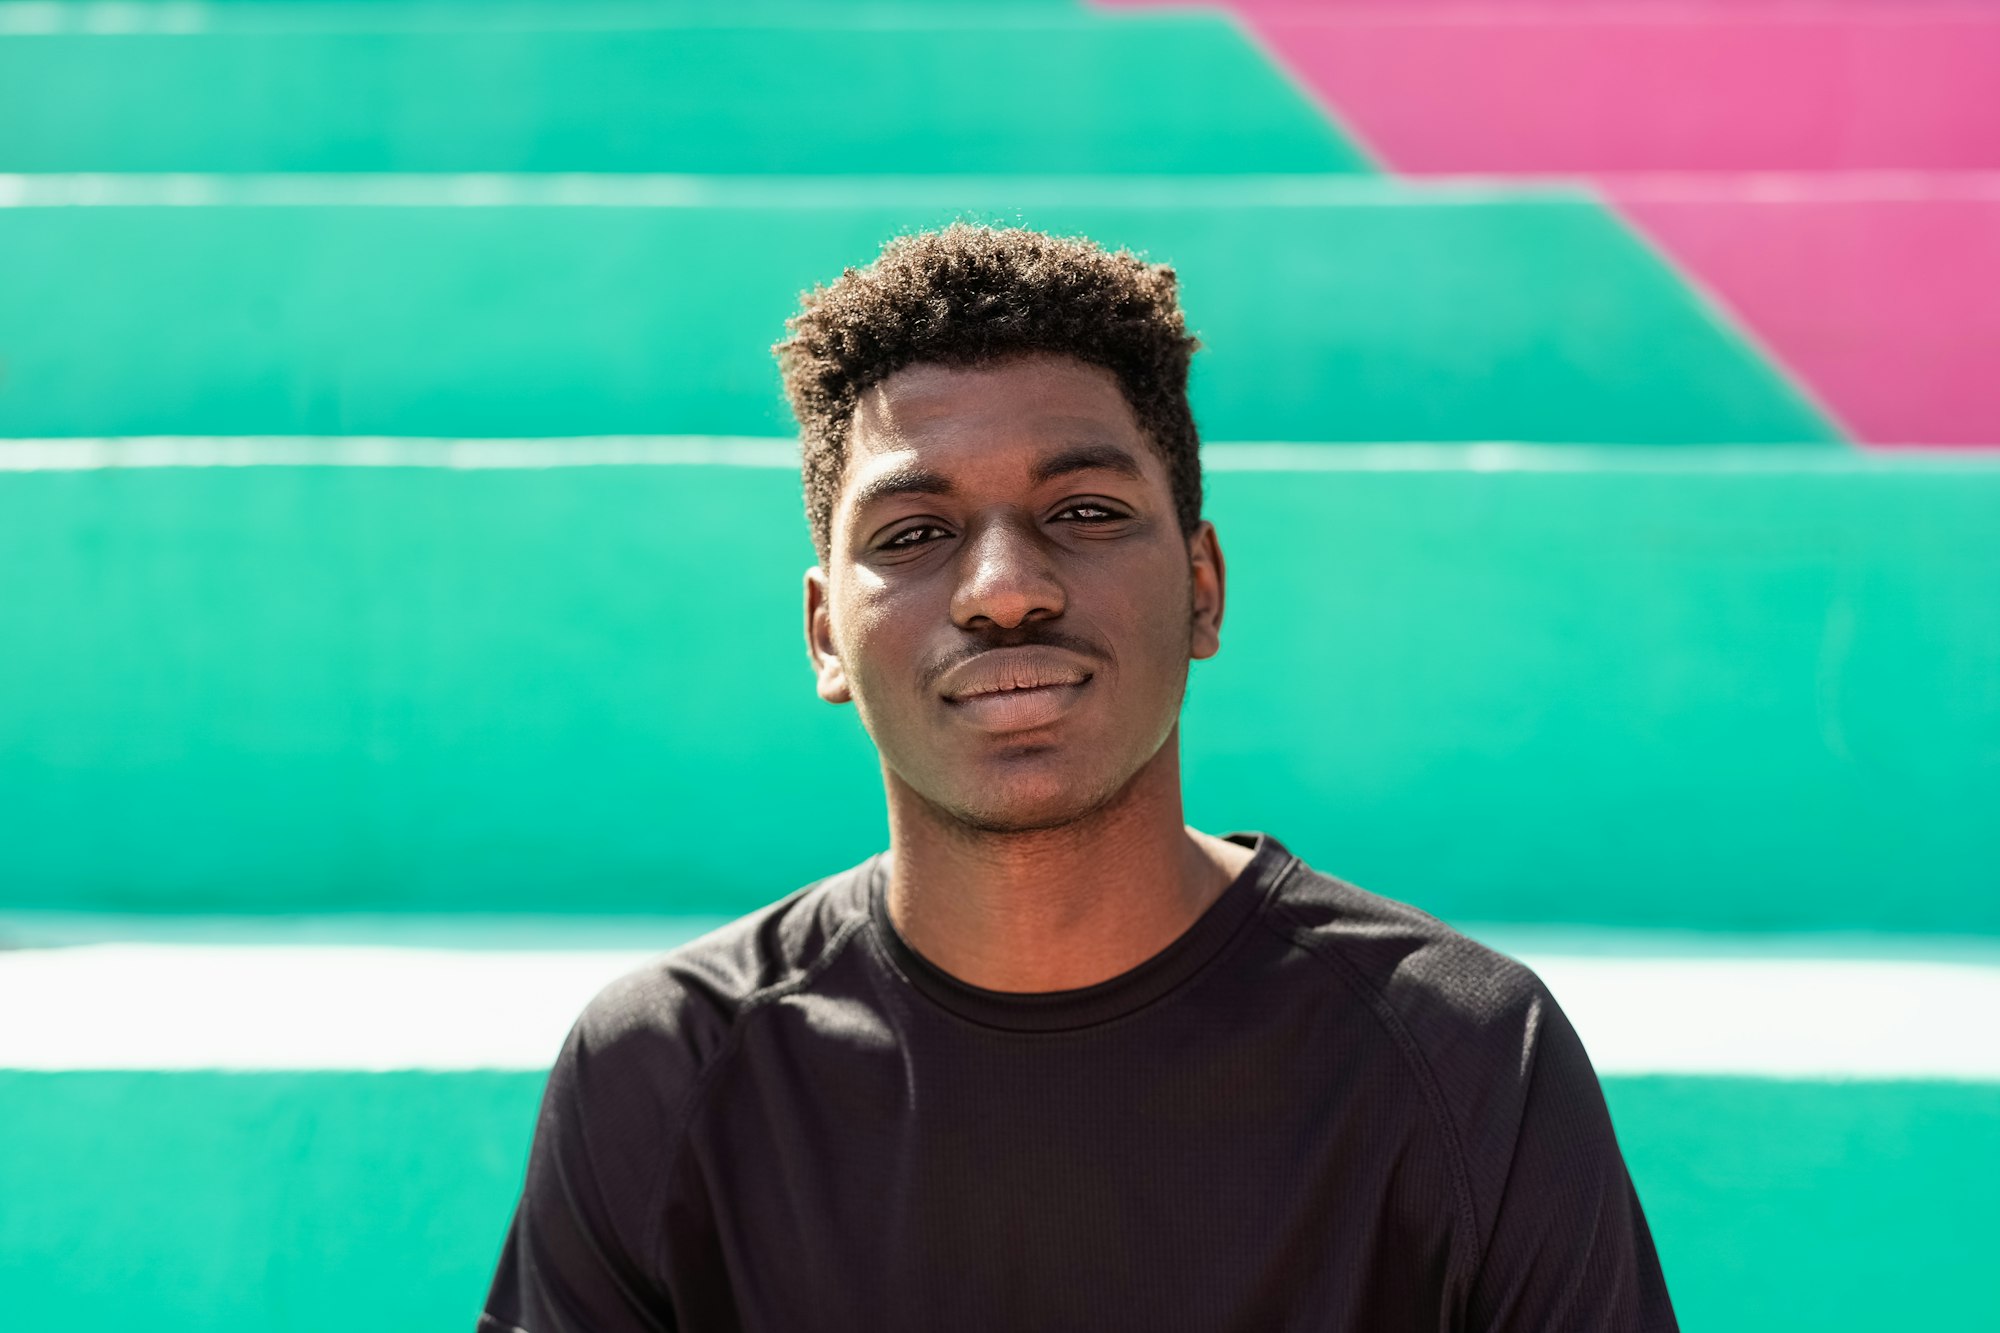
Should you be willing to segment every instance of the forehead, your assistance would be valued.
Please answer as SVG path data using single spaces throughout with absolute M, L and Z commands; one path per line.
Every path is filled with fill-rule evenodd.
M 902 369 L 860 396 L 852 423 L 845 481 L 850 485 L 871 469 L 911 462 L 920 454 L 925 466 L 946 469 L 1027 469 L 1039 452 L 1054 447 L 1087 443 L 1121 444 L 1137 455 L 1153 454 L 1113 373 L 1068 357 L 1024 357 L 966 367 L 920 364 Z

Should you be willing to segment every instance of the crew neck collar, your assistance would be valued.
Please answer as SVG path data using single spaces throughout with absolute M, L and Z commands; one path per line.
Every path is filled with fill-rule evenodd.
M 931 1000 L 962 1018 L 990 1027 L 1020 1031 L 1058 1031 L 1097 1025 L 1130 1014 L 1167 994 L 1208 964 L 1256 911 L 1296 859 L 1273 835 L 1257 832 L 1231 832 L 1224 839 L 1253 850 L 1253 858 L 1194 923 L 1159 953 L 1125 972 L 1089 987 L 1045 992 L 1008 992 L 991 990 L 966 983 L 922 957 L 896 930 L 887 907 L 884 853 L 876 853 L 866 865 L 864 879 L 874 936 L 896 971 Z

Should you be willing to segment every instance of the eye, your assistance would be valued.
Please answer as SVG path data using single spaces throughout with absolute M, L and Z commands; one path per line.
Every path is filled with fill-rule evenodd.
M 908 549 L 925 544 L 929 539 L 924 534 L 936 533 L 942 535 L 944 530 L 934 525 L 921 525 L 904 530 L 883 543 L 883 549 Z
M 1058 519 L 1072 514 L 1078 516 L 1079 520 L 1086 523 L 1099 523 L 1121 519 L 1127 516 L 1107 505 L 1092 501 L 1085 501 L 1068 505 L 1056 515 Z

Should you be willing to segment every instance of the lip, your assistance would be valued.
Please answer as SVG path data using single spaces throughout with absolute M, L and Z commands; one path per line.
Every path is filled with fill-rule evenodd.
M 988 650 L 954 666 L 941 679 L 939 692 L 954 703 L 993 693 L 1025 691 L 1043 687 L 1080 685 L 1093 675 L 1089 665 L 1072 653 L 1046 646 L 1032 645 Z
M 943 678 L 941 692 L 948 706 L 972 726 L 992 732 L 1011 732 L 1049 725 L 1076 705 L 1094 673 L 1073 654 L 1040 645 L 990 650 L 954 667 Z
M 1008 733 L 1046 726 L 1056 722 L 1078 702 L 1087 685 L 1088 681 L 1075 684 L 1051 685 L 976 694 L 947 702 L 968 723 L 978 729 L 996 733 Z

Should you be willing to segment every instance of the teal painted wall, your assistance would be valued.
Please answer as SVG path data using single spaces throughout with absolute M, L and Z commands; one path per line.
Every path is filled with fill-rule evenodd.
M 520 1180 L 543 1076 L 533 1073 L 0 1073 L 0 1181 L 0 1313 L 11 1327 L 89 1332 L 141 1325 L 167 1333 L 342 1333 L 357 1327 L 396 1333 L 468 1328 L 484 1293 Z M 1846 1333 L 1982 1327 L 1991 1305 L 1990 1259 L 2000 1237 L 1990 1202 L 2000 1185 L 2000 1087 L 1974 1084 L 1799 1083 L 1655 1076 L 1605 1080 L 1613 1117 L 1651 1223 L 1683 1327 L 1726 1333 Z
M 0 804 L 0 906 L 144 911 L 457 910 L 739 912 L 861 858 L 884 843 L 879 769 L 854 715 L 814 697 L 801 641 L 800 576 L 810 561 L 794 473 L 784 468 L 602 466 L 524 470 L 272 467 L 0 472 Z M 1211 828 L 1268 828 L 1320 867 L 1459 920 L 2000 933 L 2000 465 L 1830 458 L 1745 470 L 1743 452 L 1642 463 L 1607 451 L 1566 455 L 1581 471 L 1210 472 L 1210 495 L 1232 577 L 1223 655 L 1196 668 L 1184 728 L 1191 818 Z
M 472 1328 L 521 1182 L 543 1075 L 519 1073 L 0 1073 L 0 1323 L 11 1329 L 59 1329 L 82 1333 L 135 1327 L 205 1333 L 434 1332 Z
M 0 209 L 0 435 L 242 434 L 559 435 L 606 433 L 790 434 L 768 351 L 803 289 L 873 255 L 886 236 L 963 214 L 1083 232 L 1181 265 L 1190 318 L 1209 349 L 1197 359 L 1193 404 L 1209 439 L 1528 440 L 1678 444 L 1827 441 L 1835 431 L 1608 211 L 1578 193 L 1415 190 L 1363 180 L 1293 200 L 1282 187 L 1081 183 L 878 186 L 708 183 L 664 207 L 21 207 Z M 221 200 L 291 187 L 217 184 L 199 186 Z
M 0 37 L 0 172 L 320 172 L 326 179 L 9 181 L 24 199 L 96 193 L 128 207 L 0 208 L 0 435 L 786 433 L 766 348 L 803 287 L 869 255 L 888 233 L 961 215 L 1078 230 L 1179 263 L 1201 336 L 1196 407 L 1212 438 L 1828 444 L 1839 432 L 1615 218 L 1582 192 L 1418 187 L 1364 178 L 1361 154 L 1229 25 L 1208 15 L 1097 16 L 1060 0 L 731 4 L 346 4 L 123 7 L 122 24 L 205 25 L 208 35 Z M 778 470 L 614 467 L 514 472 L 270 467 L 0 474 L 0 908 L 139 913 L 199 937 L 198 911 L 401 913 L 464 945 L 470 911 L 737 913 L 879 848 L 884 836 L 874 755 L 850 714 L 814 700 L 798 640 L 798 575 L 808 561 L 794 477 Z M 1773 465 L 1576 452 L 1569 472 L 1377 471 L 1211 475 L 1233 581 L 1224 656 L 1198 667 L 1187 719 L 1190 817 L 1209 828 L 1268 827 L 1322 867 L 1459 920 L 2000 933 L 2000 467 L 1872 462 L 1807 448 Z M 468 1328 L 512 1207 L 541 1084 L 540 1073 L 0 1073 L 0 1327 L 285 1333 Z M 1990 1316 L 2000 1164 L 2000 1087 L 1651 1077 L 1605 1083 L 1685 1327 L 1725 1330 L 1971 1328 Z M 643 206 L 533 207 L 565 188 L 552 176 L 478 187 L 514 207 L 365 206 L 467 195 L 454 183 L 353 172 L 674 173 Z M 1339 179 L 1136 181 L 1147 173 L 1338 173 Z M 20 8 L 10 20 L 80 28 L 104 6 Z M 601 204 L 633 179 L 575 185 Z M 199 208 L 128 206 L 177 190 Z
M 1654 1076 L 1603 1080 L 1616 1129 L 1650 1221 L 1681 1326 L 1690 1330 L 1935 1330 L 1989 1328 L 1993 1317 L 1991 1271 L 2000 1236 L 1989 1201 L 2000 1184 L 2000 1085 L 1950 1083 L 1830 1083 Z
M 1229 20 L 1208 13 L 1110 16 L 1049 6 L 1010 16 L 879 9 L 853 18 L 811 10 L 733 27 L 725 5 L 700 13 L 614 8 L 590 26 L 553 9 L 517 22 L 482 20 L 470 5 L 449 23 L 387 7 L 218 14 L 223 30 L 188 34 L 0 35 L 0 172 L 329 172 L 1062 173 L 1339 172 L 1368 169 L 1363 158 Z

